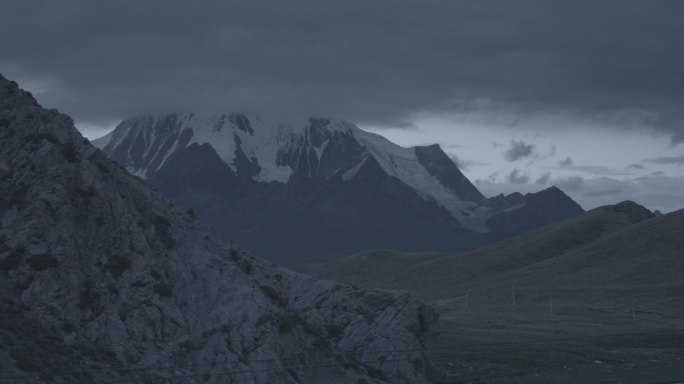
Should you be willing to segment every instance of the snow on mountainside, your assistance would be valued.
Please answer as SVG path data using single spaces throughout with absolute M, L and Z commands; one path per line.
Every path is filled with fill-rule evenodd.
M 455 251 L 469 249 L 521 233 L 583 211 L 573 200 L 556 188 L 524 195 L 518 193 L 486 199 L 437 145 L 403 148 L 376 134 L 365 132 L 347 121 L 312 118 L 292 125 L 236 113 L 204 116 L 193 114 L 171 114 L 166 116 L 132 118 L 124 121 L 105 137 L 94 141 L 109 157 L 175 201 L 194 208 L 199 215 L 236 242 L 274 261 L 291 265 L 302 262 L 319 261 L 371 249 L 390 249 L 406 251 Z
M 311 157 L 310 161 L 320 164 L 330 142 L 341 136 L 353 139 L 364 151 L 350 163 L 346 163 L 327 176 L 348 181 L 354 177 L 371 155 L 387 175 L 395 177 L 415 191 L 426 200 L 433 200 L 446 209 L 463 224 L 476 230 L 486 231 L 484 220 L 489 210 L 485 208 L 478 208 L 478 203 L 483 197 L 454 165 L 449 177 L 455 180 L 450 183 L 430 170 L 417 155 L 419 147 L 403 148 L 376 134 L 364 131 L 353 124 L 343 120 L 312 119 L 298 124 L 288 124 L 240 114 L 224 114 L 205 116 L 190 113 L 151 117 L 139 117 L 123 121 L 113 132 L 92 142 L 134 174 L 144 178 L 150 178 L 163 167 L 167 159 L 180 148 L 186 148 L 195 143 L 200 144 L 208 143 L 214 148 L 220 157 L 235 173 L 240 173 L 239 164 L 243 154 L 255 171 L 250 177 L 257 182 L 287 182 L 294 172 L 293 165 L 285 160 L 288 154 Z

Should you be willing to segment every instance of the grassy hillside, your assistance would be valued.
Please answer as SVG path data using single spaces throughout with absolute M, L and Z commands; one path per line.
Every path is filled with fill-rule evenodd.
M 512 239 L 461 254 L 404 254 L 387 251 L 377 251 L 354 255 L 325 265 L 309 266 L 306 270 L 317 275 L 363 286 L 408 290 L 427 298 L 439 309 L 441 316 L 441 334 L 433 348 L 435 383 L 572 383 L 581 382 L 604 383 L 635 383 L 684 382 L 684 256 L 684 210 L 657 217 L 635 203 L 625 202 L 615 205 L 598 208 Z

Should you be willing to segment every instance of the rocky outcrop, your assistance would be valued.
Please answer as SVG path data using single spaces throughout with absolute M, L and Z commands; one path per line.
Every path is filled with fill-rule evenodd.
M 229 247 L 188 209 L 177 206 L 114 163 L 79 134 L 68 116 L 40 107 L 30 94 L 0 76 L 0 356 L 1 378 L 11 377 L 28 382 L 151 382 L 163 378 L 185 378 L 187 382 L 236 383 L 398 382 L 413 383 L 427 382 L 416 364 L 424 358 L 436 315 L 432 310 L 406 294 L 356 289 L 300 275 Z

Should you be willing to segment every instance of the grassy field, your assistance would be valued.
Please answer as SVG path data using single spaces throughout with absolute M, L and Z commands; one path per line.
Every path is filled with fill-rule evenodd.
M 555 304 L 551 314 L 550 304 L 520 305 L 479 305 L 471 299 L 466 310 L 464 299 L 432 303 L 441 311 L 439 333 L 432 350 L 433 376 L 435 383 L 671 383 L 684 382 L 684 322 L 681 313 L 660 314 L 644 310 L 636 310 L 626 307 L 587 306 Z

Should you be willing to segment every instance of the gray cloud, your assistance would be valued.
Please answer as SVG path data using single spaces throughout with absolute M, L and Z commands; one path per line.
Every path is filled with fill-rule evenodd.
M 515 169 L 509 173 L 506 177 L 506 181 L 513 184 L 526 184 L 529 180 L 529 176 L 528 176 L 521 172 L 516 169 Z
M 569 167 L 573 165 L 574 163 L 572 159 L 568 156 L 566 159 L 562 160 L 560 160 L 557 162 L 558 166 L 563 167 Z
M 550 172 L 546 172 L 535 181 L 536 184 L 541 185 L 546 185 L 549 181 L 551 177 L 551 173 Z
M 512 140 L 509 149 L 505 150 L 504 157 L 509 161 L 515 161 L 533 155 L 534 151 L 534 146 L 523 141 L 518 141 Z
M 452 160 L 461 171 L 465 171 L 469 169 L 469 168 L 473 163 L 473 162 L 466 160 L 462 159 L 455 155 L 449 155 Z
M 416 112 L 511 113 L 516 116 L 540 112 L 562 113 L 573 118 L 630 122 L 638 126 L 654 127 L 673 136 L 673 143 L 684 142 L 684 51 L 675 48 L 682 44 L 684 2 L 603 0 L 586 2 L 524 0 L 458 1 L 345 1 L 263 2 L 242 0 L 209 0 L 201 3 L 173 0 L 24 0 L 4 3 L 0 15 L 0 72 L 37 92 L 45 105 L 62 109 L 81 122 L 100 124 L 139 113 L 175 110 L 239 110 L 254 113 L 333 115 L 365 123 L 400 124 Z
M 587 197 L 602 197 L 607 196 L 618 195 L 625 191 L 621 190 L 623 189 L 616 188 L 614 189 L 601 190 L 591 191 L 585 192 L 583 195 Z
M 577 176 L 572 176 L 565 178 L 561 178 L 554 180 L 554 184 L 564 191 L 568 191 L 575 192 L 580 191 L 584 189 L 584 178 Z
M 624 176 L 633 175 L 641 168 L 630 166 L 623 168 L 589 165 L 574 165 L 572 159 L 568 157 L 567 159 L 557 162 L 558 166 L 556 167 L 549 167 L 547 168 L 569 170 L 590 174 L 597 176 Z
M 643 160 L 648 163 L 659 164 L 675 164 L 684 165 L 684 154 L 683 156 L 673 157 L 659 157 L 651 159 L 649 159 Z

